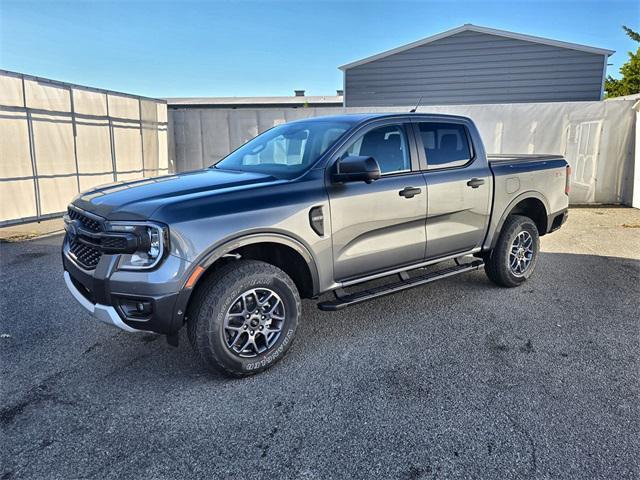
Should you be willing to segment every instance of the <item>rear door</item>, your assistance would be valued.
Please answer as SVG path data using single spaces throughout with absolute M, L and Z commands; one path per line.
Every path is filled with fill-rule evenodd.
M 374 273 L 399 266 L 423 261 L 425 251 L 425 223 L 427 199 L 425 179 L 419 167 L 416 149 L 412 138 L 410 121 L 390 120 L 365 127 L 350 140 L 334 159 L 355 155 L 373 157 L 380 165 L 382 177 L 371 183 L 360 182 L 334 183 L 328 180 L 327 186 L 330 205 L 335 279 L 339 281 Z M 330 165 L 329 172 L 335 167 Z
M 475 149 L 468 127 L 463 120 L 438 120 L 430 121 L 414 119 L 414 128 L 420 160 L 428 190 L 426 233 L 427 239 L 426 258 L 431 259 L 468 251 L 480 247 L 484 238 L 489 220 L 491 187 L 491 174 L 484 152 Z

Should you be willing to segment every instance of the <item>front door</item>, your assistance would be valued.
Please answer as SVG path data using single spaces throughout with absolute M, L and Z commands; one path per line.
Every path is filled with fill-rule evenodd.
M 338 158 L 349 156 L 371 156 L 379 163 L 382 175 L 380 179 L 368 184 L 364 182 L 330 183 L 328 189 L 331 215 L 334 267 L 334 279 L 341 281 L 420 261 L 425 257 L 425 220 L 427 200 L 425 179 L 417 167 L 417 161 L 412 164 L 406 124 L 393 123 L 371 127 L 363 132 L 339 154 Z
M 481 246 L 485 235 L 489 219 L 489 215 L 492 175 L 482 153 L 475 154 L 470 134 L 464 122 L 447 121 L 449 122 L 417 122 L 415 130 L 429 196 L 427 211 L 426 232 L 427 238 L 426 259 L 433 259 L 457 253 L 467 252 Z

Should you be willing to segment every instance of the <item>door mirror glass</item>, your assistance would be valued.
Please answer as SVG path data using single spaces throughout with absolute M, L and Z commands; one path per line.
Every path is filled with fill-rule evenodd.
M 332 180 L 337 183 L 361 181 L 369 183 L 380 178 L 381 174 L 380 167 L 375 159 L 369 156 L 348 156 L 337 161 L 335 165 L 335 171 L 332 176 Z

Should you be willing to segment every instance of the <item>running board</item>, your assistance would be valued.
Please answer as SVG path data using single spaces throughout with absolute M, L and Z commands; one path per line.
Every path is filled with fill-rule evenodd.
M 376 298 L 423 285 L 429 283 L 456 275 L 480 269 L 484 266 L 483 260 L 476 260 L 469 263 L 456 265 L 445 269 L 420 275 L 410 278 L 406 272 L 400 272 L 400 281 L 361 291 L 350 294 L 346 294 L 341 288 L 335 291 L 336 300 L 331 301 L 326 301 L 318 304 L 319 309 L 325 311 L 335 311 Z

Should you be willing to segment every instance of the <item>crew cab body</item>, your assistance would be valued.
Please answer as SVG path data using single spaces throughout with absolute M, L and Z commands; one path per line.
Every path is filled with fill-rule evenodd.
M 529 218 L 542 236 L 560 227 L 567 218 L 569 168 L 561 156 L 541 155 L 488 156 L 475 124 L 466 117 L 413 113 L 345 115 L 302 120 L 278 127 L 254 139 L 209 169 L 110 185 L 78 195 L 69 206 L 63 256 L 65 279 L 74 296 L 98 318 L 121 328 L 174 335 L 188 320 L 190 305 L 200 284 L 218 267 L 238 259 L 252 259 L 276 266 L 290 277 L 302 297 L 314 297 L 379 278 L 470 255 L 485 258 L 495 248 L 506 220 L 514 213 Z M 347 172 L 355 165 L 373 169 L 371 179 Z M 107 248 L 114 243 L 113 235 L 123 244 L 125 236 L 128 249 Z

